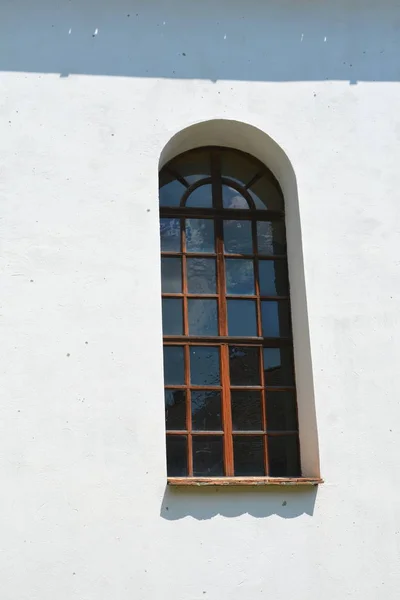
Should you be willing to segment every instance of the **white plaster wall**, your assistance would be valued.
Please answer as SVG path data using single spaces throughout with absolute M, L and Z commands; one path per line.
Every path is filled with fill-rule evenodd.
M 1 0 L 0 9 L 0 569 L 2 600 L 200 600 L 242 600 L 397 599 L 400 585 L 399 365 L 400 355 L 400 167 L 400 5 L 397 0 L 333 1 L 258 0 L 210 2 L 101 0 Z M 165 488 L 157 175 L 159 156 L 174 133 L 196 122 L 215 118 L 240 120 L 263 130 L 286 151 L 297 177 L 322 475 L 327 482 L 316 491 L 212 490 L 171 492 Z

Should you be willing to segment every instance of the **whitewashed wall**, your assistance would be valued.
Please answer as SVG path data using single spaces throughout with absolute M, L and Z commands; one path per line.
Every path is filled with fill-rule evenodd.
M 0 561 L 1 598 L 5 600 L 242 600 L 397 599 L 400 586 L 400 479 L 398 461 L 400 446 L 400 314 L 400 5 L 397 0 L 371 1 L 222 0 L 218 2 L 99 0 L 1 0 L 0 5 Z M 323 484 L 317 491 L 279 490 L 166 490 L 163 411 L 157 180 L 160 153 L 174 134 L 198 121 L 233 118 L 266 132 L 286 153 L 297 177 L 312 364 Z

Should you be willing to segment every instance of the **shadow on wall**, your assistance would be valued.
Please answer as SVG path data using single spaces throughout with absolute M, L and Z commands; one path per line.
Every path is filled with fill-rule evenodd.
M 76 74 L 179 79 L 236 80 L 251 81 L 344 80 L 354 84 L 360 81 L 398 81 L 400 76 L 399 56 L 400 48 L 400 5 L 398 0 L 355 0 L 350 3 L 346 0 L 329 0 L 320 3 L 294 0 L 246 0 L 225 0 L 196 3 L 185 0 L 137 0 L 83 0 L 79 2 L 43 0 L 32 2 L 28 0 L 3 0 L 0 9 L 0 71 L 55 73 L 63 77 Z
M 303 514 L 313 515 L 317 492 L 317 487 L 303 488 L 299 489 L 289 488 L 281 489 L 265 488 L 173 488 L 166 486 L 160 512 L 161 517 L 167 520 L 177 520 L 189 516 L 199 520 L 206 520 L 218 515 L 226 517 L 236 517 L 244 514 L 248 514 L 256 518 L 263 518 L 275 515 L 288 519 L 295 518 Z

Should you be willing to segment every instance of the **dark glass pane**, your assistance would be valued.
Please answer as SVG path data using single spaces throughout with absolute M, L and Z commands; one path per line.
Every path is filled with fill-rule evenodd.
M 225 259 L 226 275 L 226 284 L 227 294 L 248 295 L 254 295 L 255 291 L 254 284 L 254 276 L 253 259 Z
M 226 185 L 222 185 L 223 207 L 227 209 L 250 209 L 247 200 L 235 189 Z
M 295 393 L 290 391 L 267 391 L 266 403 L 267 421 L 267 427 L 269 431 L 274 431 L 297 430 L 298 425 L 297 420 L 297 410 Z
M 275 255 L 286 254 L 286 244 L 284 223 L 279 221 L 273 222 L 257 222 L 257 237 L 258 253 L 266 255 Z
M 180 205 L 180 201 L 186 191 L 186 187 L 176 180 L 174 179 L 166 183 L 160 187 L 159 192 L 159 202 L 160 206 L 165 207 L 176 207 Z M 166 180 L 166 177 L 163 178 Z
M 275 477 L 294 477 L 302 475 L 301 474 L 298 439 L 298 435 L 286 435 L 282 436 L 268 436 L 268 448 L 269 468 L 270 476 Z
M 210 151 L 202 151 L 194 150 L 194 151 L 186 153 L 182 156 L 175 159 L 170 165 L 173 170 L 178 172 L 183 177 L 187 183 L 191 185 L 201 180 L 210 176 Z
M 256 315 L 256 308 L 255 301 L 251 300 L 227 300 L 228 318 L 228 334 L 231 336 L 248 336 L 252 337 L 257 336 Z
M 209 253 L 214 252 L 215 247 L 214 236 L 214 224 L 213 220 L 207 219 L 186 219 L 186 248 L 187 252 L 205 252 Z
M 251 186 L 248 191 L 255 202 L 258 209 L 259 204 L 263 204 L 268 210 L 283 210 L 283 197 L 278 187 L 268 176 L 264 176 Z
M 233 442 L 234 454 L 234 468 L 235 476 L 261 476 L 265 475 L 264 462 L 264 457 L 263 436 L 258 436 L 250 437 L 234 436 Z
M 282 260 L 277 261 L 267 260 L 260 260 L 258 264 L 259 266 L 259 282 L 261 295 L 281 295 L 279 296 L 288 295 L 288 281 L 286 263 Z
M 163 335 L 182 335 L 183 333 L 182 299 L 178 299 L 162 298 L 162 315 Z
M 194 190 L 189 196 L 186 201 L 185 207 L 208 208 L 212 208 L 212 188 L 211 184 L 207 184 L 199 187 Z
M 191 346 L 190 353 L 190 371 L 191 383 L 194 385 L 220 385 L 220 367 L 219 348 L 215 347 L 201 346 Z
M 222 176 L 233 180 L 239 183 L 245 187 L 253 178 L 256 174 L 262 170 L 262 166 L 248 158 L 247 156 L 239 152 L 228 150 L 221 151 L 221 174 Z
M 222 436 L 193 436 L 193 470 L 194 476 L 224 476 L 223 461 L 223 445 Z
M 223 221 L 224 243 L 224 248 L 226 253 L 239 254 L 253 254 L 253 245 L 251 225 L 251 221 L 237 220 Z
M 184 378 L 184 352 L 182 346 L 164 346 L 164 379 L 165 385 L 182 385 L 185 383 Z
M 261 301 L 262 327 L 263 337 L 290 337 L 291 333 L 290 328 L 288 305 L 286 301 Z
M 230 377 L 231 385 L 236 386 L 243 386 L 260 385 L 259 356 L 259 348 L 248 346 L 229 346 L 229 355 Z
M 167 252 L 179 252 L 181 249 L 181 237 L 180 220 L 175 218 L 160 218 L 160 225 L 161 250 Z
M 234 431 L 239 431 L 262 430 L 261 403 L 261 393 L 257 391 L 237 391 L 231 390 L 231 397 L 232 423 Z
M 183 477 L 187 476 L 187 436 L 175 435 L 167 435 L 166 445 L 167 447 L 167 475 L 170 477 Z
M 212 299 L 188 299 L 188 306 L 189 334 L 191 335 L 218 336 L 218 324 L 217 301 Z
M 187 258 L 187 268 L 188 288 L 188 292 L 192 294 L 205 294 L 216 293 L 216 268 L 214 259 L 202 258 Z
M 265 384 L 267 386 L 289 386 L 294 384 L 293 365 L 292 352 L 290 348 L 264 348 L 263 355 L 264 362 Z
M 165 407 L 166 425 L 166 429 L 173 430 L 177 430 L 186 429 L 186 392 L 183 390 L 169 390 L 165 390 Z
M 192 419 L 192 430 L 218 431 L 222 429 L 221 418 L 221 395 L 219 391 L 191 391 Z
M 180 258 L 169 258 L 163 257 L 161 260 L 162 291 L 164 293 L 182 293 L 182 283 L 181 260 Z

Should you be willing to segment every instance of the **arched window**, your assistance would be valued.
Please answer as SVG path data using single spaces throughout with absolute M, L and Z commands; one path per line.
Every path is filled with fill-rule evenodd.
M 186 152 L 166 164 L 160 172 L 160 214 L 165 397 L 167 440 L 167 471 L 170 481 L 180 478 L 234 478 L 261 477 L 300 477 L 300 465 L 297 412 L 290 313 L 283 196 L 277 180 L 265 166 L 249 155 L 229 148 L 207 147 Z

